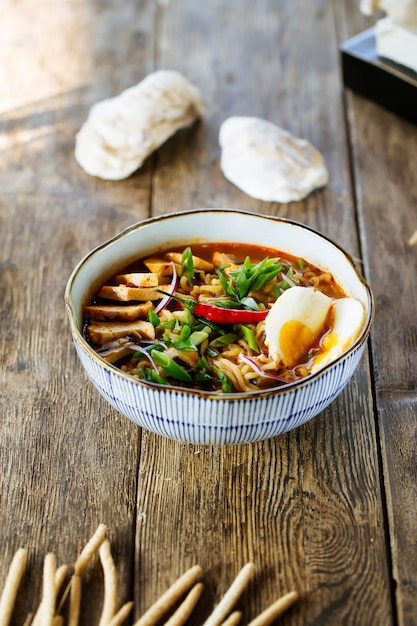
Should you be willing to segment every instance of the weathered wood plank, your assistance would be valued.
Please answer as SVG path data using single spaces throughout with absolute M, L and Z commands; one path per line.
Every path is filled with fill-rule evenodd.
M 417 131 L 416 127 L 357 94 L 348 90 L 347 97 L 349 130 L 354 168 L 355 190 L 358 201 L 358 212 L 361 228 L 364 265 L 376 298 L 376 315 L 371 344 L 376 392 L 376 405 L 381 446 L 392 563 L 392 568 L 399 625 L 415 624 L 417 592 L 417 549 L 415 544 L 417 483 L 417 474 L 415 457 L 417 400 L 417 329 L 416 322 L 417 298 L 414 279 L 417 267 L 417 249 L 408 245 L 408 241 L 417 224 L 416 197 L 417 189 L 416 169 Z M 343 25 L 344 36 L 351 36 L 372 25 L 378 16 L 365 20 L 359 19 L 351 9 L 351 3 L 346 3 Z
M 356 154 L 359 205 L 364 226 L 364 248 L 368 274 L 375 291 L 377 313 L 372 340 L 372 347 L 375 376 L 377 406 L 382 452 L 392 551 L 393 577 L 396 582 L 396 594 L 401 624 L 412 624 L 415 619 L 415 605 L 417 585 L 416 572 L 417 555 L 414 536 L 417 520 L 414 502 L 417 495 L 415 479 L 404 480 L 404 471 L 415 475 L 416 410 L 417 406 L 416 377 L 417 366 L 416 355 L 417 328 L 415 323 L 416 293 L 409 268 L 417 268 L 415 250 L 407 245 L 411 230 L 412 216 L 415 212 L 412 177 L 407 158 L 391 160 L 389 156 L 391 146 L 396 144 L 402 153 L 407 143 L 406 153 L 412 154 L 416 147 L 417 134 L 411 125 L 396 120 L 396 135 L 386 143 L 386 134 L 378 122 L 391 115 L 371 103 L 361 101 L 360 97 L 352 95 L 350 105 L 354 114 L 355 133 L 353 143 Z M 372 122 L 364 122 L 362 112 L 370 107 Z M 375 181 L 374 174 L 375 168 L 382 170 L 385 176 Z M 369 139 L 363 141 L 364 123 Z M 381 159 L 375 158 L 379 152 Z
M 92 103 L 136 83 L 153 67 L 154 7 L 152 3 L 128 3 L 121 9 L 119 2 L 51 3 L 24 1 L 1 9 L 2 38 L 1 131 L 0 193 L 1 319 L 0 349 L 2 354 L 0 412 L 1 418 L 0 454 L 2 470 L 0 481 L 0 589 L 14 551 L 22 545 L 29 549 L 29 563 L 13 624 L 23 624 L 27 614 L 38 605 L 41 593 L 43 557 L 53 550 L 59 562 L 71 564 L 101 521 L 108 525 L 120 581 L 119 602 L 131 599 L 137 472 L 140 431 L 110 408 L 87 381 L 73 349 L 63 303 L 64 286 L 72 269 L 86 252 L 130 224 L 149 215 L 150 164 L 138 176 L 119 185 L 90 178 L 76 165 L 73 154 L 75 133 L 83 122 Z M 83 623 L 97 623 L 103 599 L 103 579 L 98 559 L 84 575 Z

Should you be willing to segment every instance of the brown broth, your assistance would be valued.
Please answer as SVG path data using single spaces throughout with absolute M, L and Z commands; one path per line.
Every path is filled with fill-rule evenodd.
M 242 263 L 246 257 L 250 258 L 251 263 L 255 264 L 261 261 L 267 257 L 272 258 L 278 257 L 286 264 L 292 266 L 296 271 L 301 271 L 299 263 L 300 258 L 278 250 L 253 244 L 241 243 L 206 243 L 202 244 L 194 244 L 190 245 L 193 255 L 201 258 L 212 263 L 213 254 L 220 251 L 225 254 L 229 255 Z M 303 273 L 305 274 L 308 270 L 314 276 L 318 277 L 328 275 L 329 277 L 329 283 L 320 283 L 320 290 L 328 296 L 332 298 L 340 298 L 346 295 L 342 289 L 336 282 L 333 276 L 310 263 L 306 259 L 301 259 L 304 266 Z M 118 274 L 134 272 L 148 271 L 142 262 L 147 258 L 155 255 L 148 255 L 123 268 Z M 183 252 L 186 246 L 172 247 L 166 250 L 158 252 L 155 256 L 161 257 L 168 252 Z M 110 279 L 107 284 L 115 283 Z M 313 281 L 308 283 L 313 285 Z

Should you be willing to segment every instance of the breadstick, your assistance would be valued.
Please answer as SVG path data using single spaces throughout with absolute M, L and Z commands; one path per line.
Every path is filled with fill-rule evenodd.
M 108 622 L 106 626 L 120 626 L 127 618 L 133 607 L 134 603 L 132 602 L 128 602 L 123 605 L 110 621 Z
M 298 594 L 296 591 L 292 591 L 283 596 L 253 620 L 252 620 L 248 626 L 268 626 L 271 624 L 294 603 L 298 598 Z
M 116 611 L 117 601 L 117 572 L 111 553 L 110 546 L 110 542 L 107 538 L 100 546 L 99 551 L 100 559 L 102 564 L 104 575 L 104 602 L 101 617 L 99 622 L 99 626 L 106 626 L 107 622 L 113 617 Z
M 63 616 L 59 615 L 56 615 L 53 619 L 52 626 L 62 626 L 64 625 L 64 621 Z
M 103 542 L 106 536 L 107 528 L 104 524 L 100 524 L 94 534 L 85 546 L 82 551 L 78 557 L 74 566 L 74 573 L 80 575 L 84 570 L 92 558 L 95 553 Z
M 236 626 L 239 622 L 241 620 L 242 614 L 240 611 L 234 611 L 234 612 L 230 614 L 228 618 L 223 622 L 221 626 Z
M 55 605 L 56 601 L 55 586 L 56 562 L 55 555 L 52 553 L 48 553 L 45 557 L 44 561 L 43 578 L 43 590 L 42 599 L 41 622 L 42 626 L 52 626 L 55 614 Z
M 188 570 L 161 596 L 145 613 L 135 624 L 134 626 L 153 626 L 175 603 L 197 580 L 201 575 L 202 569 L 198 564 Z
M 189 618 L 195 607 L 201 595 L 204 585 L 201 583 L 197 583 L 191 590 L 178 608 L 168 621 L 166 622 L 164 626 L 183 626 Z
M 413 245 L 417 244 L 417 229 L 410 238 L 408 242 L 410 244 L 408 245 Z
M 68 573 L 68 566 L 64 564 L 57 568 L 55 576 L 55 592 L 58 597 L 59 593 Z
M 18 590 L 25 571 L 27 558 L 27 551 L 21 547 L 14 555 L 6 579 L 3 591 L 0 598 L 0 626 L 8 626 L 12 615 Z
M 56 570 L 54 579 L 55 585 L 55 597 L 57 598 L 66 577 L 68 570 L 68 566 L 62 565 Z M 34 616 L 31 626 L 41 626 L 40 618 L 42 613 L 43 599 L 41 602 Z M 63 603 L 58 607 L 57 613 L 60 613 L 61 608 Z
M 243 567 L 230 587 L 222 599 L 206 621 L 203 626 L 219 626 L 227 616 L 230 611 L 236 603 L 248 584 L 250 579 L 254 573 L 255 567 L 253 563 L 249 562 Z
M 69 605 L 68 626 L 78 626 L 79 622 L 80 609 L 81 603 L 81 579 L 79 575 L 75 574 L 71 577 L 70 586 L 70 598 Z
M 104 540 L 107 532 L 107 526 L 103 524 L 100 524 L 95 532 L 83 549 L 76 560 L 74 567 L 74 574 L 80 575 L 85 569 Z M 64 604 L 70 591 L 70 582 L 66 587 L 59 604 L 57 612 L 61 611 Z

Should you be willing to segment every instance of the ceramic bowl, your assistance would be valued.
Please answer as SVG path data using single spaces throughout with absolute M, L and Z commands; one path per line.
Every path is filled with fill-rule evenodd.
M 356 268 L 353 259 L 335 243 L 307 226 L 290 220 L 229 209 L 199 209 L 191 211 L 170 214 L 149 219 L 133 225 L 89 253 L 75 268 L 66 286 L 65 301 L 75 348 L 89 378 L 101 394 L 115 409 L 143 428 L 171 439 L 198 444 L 232 444 L 252 442 L 273 437 L 295 428 L 314 417 L 333 401 L 350 380 L 361 358 L 373 319 L 373 297 L 369 287 Z M 172 247 L 205 242 L 238 242 L 262 245 L 303 257 L 321 269 L 330 271 L 347 294 L 361 301 L 366 311 L 366 320 L 359 337 L 345 353 L 318 372 L 302 380 L 278 388 L 249 393 L 217 394 L 172 387 L 168 388 L 137 380 L 108 363 L 94 352 L 83 337 L 83 306 L 106 280 L 136 259 Z

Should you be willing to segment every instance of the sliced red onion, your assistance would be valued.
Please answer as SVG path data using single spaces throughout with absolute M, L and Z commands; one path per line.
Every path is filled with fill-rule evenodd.
M 296 284 L 288 275 L 283 272 L 281 272 L 281 276 L 285 282 L 287 282 L 290 287 L 292 287 L 296 286 Z
M 141 342 L 142 345 L 150 346 L 151 345 L 157 344 L 163 346 L 164 349 L 167 349 L 168 346 L 162 341 L 158 339 L 149 340 L 145 339 L 142 339 Z
M 177 273 L 174 261 L 172 262 L 173 274 L 171 282 L 168 289 L 168 292 L 170 295 L 165 295 L 158 304 L 155 308 L 154 312 L 157 314 L 165 308 L 169 303 L 171 299 L 171 296 L 175 291 L 177 286 Z
M 139 352 L 149 360 L 153 368 L 158 375 L 159 371 L 153 359 L 149 353 L 145 349 L 138 345 L 134 344 L 130 346 L 132 350 L 136 351 L 134 352 Z
M 246 363 L 260 375 L 264 377 L 269 378 L 280 381 L 280 382 L 287 383 L 292 382 L 287 379 L 271 372 L 267 372 L 262 369 L 253 359 L 243 354 L 239 355 L 240 360 Z

